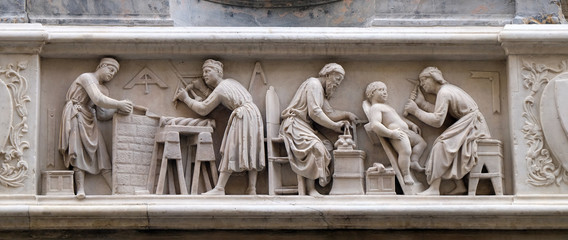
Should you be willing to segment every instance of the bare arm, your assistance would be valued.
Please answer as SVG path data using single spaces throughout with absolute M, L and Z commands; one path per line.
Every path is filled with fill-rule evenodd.
M 100 90 L 97 85 L 97 81 L 94 77 L 89 74 L 82 74 L 77 79 L 78 83 L 85 89 L 91 100 L 94 104 L 100 107 L 116 109 L 119 105 L 119 101 L 106 96 Z
M 331 107 L 328 100 L 324 100 L 324 104 L 323 104 L 322 108 L 324 112 L 332 121 L 336 121 L 347 120 L 350 122 L 354 122 L 359 119 L 358 118 L 355 114 L 352 113 L 347 111 L 337 110 Z
M 118 109 L 123 112 L 128 113 L 132 112 L 133 105 L 130 101 L 124 100 L 119 101 L 114 99 L 107 96 L 99 89 L 96 78 L 90 73 L 86 73 L 79 76 L 77 80 L 79 85 L 80 85 L 84 88 L 92 102 L 98 107 L 110 109 Z
M 416 97 L 414 101 L 416 102 L 419 107 L 427 112 L 434 112 L 435 108 L 435 105 L 425 100 L 425 98 L 422 92 L 418 87 L 415 91 L 416 91 Z
M 331 129 L 337 132 L 341 132 L 341 128 L 343 125 L 343 123 L 334 121 L 326 114 L 322 108 L 325 103 L 321 103 L 322 106 L 318 103 L 312 94 L 308 93 L 307 98 L 308 109 L 308 113 L 309 117 L 317 123 L 324 127 Z
M 416 117 L 423 122 L 433 127 L 437 128 L 441 127 L 446 117 L 448 111 L 449 105 L 449 100 L 442 96 L 443 95 L 438 94 L 436 101 L 435 110 L 432 112 L 427 112 L 417 107 L 411 107 L 407 109 L 408 112 Z M 412 104 L 409 102 L 407 106 Z
M 185 90 L 181 90 L 181 91 L 178 96 L 178 98 L 184 99 L 182 101 L 191 109 L 195 112 L 202 116 L 208 115 L 211 111 L 215 109 L 221 102 L 221 99 L 218 93 L 218 91 L 213 91 L 204 101 L 200 102 L 190 98 Z

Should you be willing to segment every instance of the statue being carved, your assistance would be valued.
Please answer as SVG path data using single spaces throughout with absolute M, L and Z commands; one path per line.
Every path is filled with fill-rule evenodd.
M 237 172 L 248 171 L 249 185 L 246 191 L 247 195 L 256 195 L 256 187 L 257 173 L 265 167 L 264 134 L 262 119 L 260 112 L 257 106 L 253 103 L 251 94 L 238 82 L 232 79 L 223 79 L 223 64 L 217 60 L 207 59 L 203 65 L 203 78 L 208 87 L 214 90 L 202 101 L 198 101 L 190 97 L 186 89 L 180 89 L 177 94 L 176 98 L 184 102 L 190 109 L 203 116 L 207 115 L 220 104 L 232 110 L 224 135 L 220 150 L 221 158 L 221 162 L 219 168 L 220 174 L 219 179 L 215 188 L 203 194 L 210 195 L 224 195 L 226 184 L 232 172 Z
M 73 166 L 77 198 L 81 199 L 85 198 L 84 183 L 85 172 L 91 174 L 102 174 L 107 184 L 112 187 L 111 169 L 112 169 L 111 161 L 102 136 L 99 130 L 97 120 L 110 120 L 115 112 L 127 113 L 131 113 L 133 109 L 133 104 L 127 100 L 118 100 L 108 97 L 109 92 L 104 83 L 108 82 L 112 79 L 119 69 L 119 64 L 114 58 L 102 58 L 95 72 L 81 74 L 71 85 L 66 96 L 66 103 L 63 111 L 60 132 L 59 150 L 64 158 L 65 167 Z
M 392 145 L 398 154 L 398 166 L 403 177 L 404 184 L 410 185 L 415 184 L 410 172 L 411 167 L 414 171 L 423 172 L 424 168 L 419 163 L 420 158 L 428 145 L 420 134 L 420 129 L 417 125 L 405 118 L 400 117 L 392 107 L 386 104 L 388 96 L 386 85 L 382 82 L 378 81 L 368 84 L 365 92 L 367 99 L 363 104 L 366 113 L 369 121 L 372 132 L 379 136 L 389 139 Z
M 426 101 L 421 90 L 417 88 L 411 94 L 416 96 L 410 98 L 405 106 L 405 112 L 413 115 L 426 124 L 437 128 L 441 127 L 448 113 L 457 120 L 438 137 L 434 143 L 426 165 L 426 176 L 430 187 L 421 194 L 427 195 L 440 195 L 441 179 L 454 179 L 457 187 L 449 194 L 467 191 L 461 179 L 471 171 L 476 162 L 475 155 L 477 139 L 490 138 L 490 133 L 485 120 L 476 103 L 471 96 L 458 87 L 448 83 L 443 77 L 441 71 L 435 67 L 427 67 L 419 75 L 420 86 L 426 93 L 436 95 L 435 105 Z
M 343 133 L 342 128 L 348 126 L 348 121 L 354 122 L 358 119 L 356 115 L 350 112 L 336 110 L 332 108 L 328 101 L 331 97 L 344 78 L 345 72 L 343 68 L 338 64 L 334 63 L 330 63 L 325 65 L 319 73 L 319 77 L 312 77 L 303 82 L 297 91 L 291 102 L 281 115 L 283 119 L 280 130 L 280 134 L 284 139 L 291 167 L 294 172 L 305 179 L 308 193 L 313 196 L 319 194 L 315 188 L 315 180 L 319 179 L 319 185 L 324 186 L 330 182 L 330 172 L 329 165 L 331 161 L 331 156 L 330 152 L 332 149 L 331 143 L 327 140 L 327 147 L 323 140 L 312 127 L 312 123 L 314 122 L 326 128 L 334 130 L 339 133 Z

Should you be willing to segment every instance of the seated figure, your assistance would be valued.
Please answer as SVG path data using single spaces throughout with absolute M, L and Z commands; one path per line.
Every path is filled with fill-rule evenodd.
M 388 138 L 398 154 L 398 164 L 405 184 L 410 185 L 415 184 L 410 174 L 410 168 L 417 171 L 425 171 L 418 162 L 421 156 L 426 148 L 427 144 L 423 138 L 419 134 L 420 130 L 418 126 L 407 119 L 400 117 L 392 107 L 386 104 L 388 96 L 386 85 L 383 82 L 378 81 L 368 84 L 365 92 L 367 99 L 363 104 L 367 106 L 368 110 L 366 111 L 372 131 L 380 137 Z
M 333 63 L 329 63 L 324 66 L 320 72 L 318 77 L 311 77 L 304 81 L 298 89 L 287 108 L 282 112 L 281 116 L 283 120 L 281 125 L 280 132 L 286 146 L 291 167 L 294 172 L 305 179 L 306 186 L 309 196 L 316 196 L 320 195 L 315 188 L 315 180 L 319 180 L 319 185 L 324 186 L 330 182 L 331 173 L 329 166 L 331 162 L 331 157 L 330 150 L 314 129 L 312 125 L 314 122 L 323 127 L 342 133 L 342 129 L 348 122 L 354 122 L 358 119 L 356 115 L 350 112 L 333 109 L 329 103 L 329 100 L 344 78 L 345 70 L 339 64 Z

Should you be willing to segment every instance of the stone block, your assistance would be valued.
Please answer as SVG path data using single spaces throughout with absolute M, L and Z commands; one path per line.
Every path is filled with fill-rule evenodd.
M 395 173 L 391 166 L 384 171 L 367 171 L 366 178 L 366 195 L 396 195 L 395 188 Z
M 118 163 L 132 163 L 134 154 L 132 151 L 124 150 L 118 150 L 117 154 L 116 152 L 116 156 L 113 160 L 115 164 Z
M 116 132 L 118 136 L 136 136 L 136 125 L 130 124 L 121 124 L 118 128 L 117 126 Z
M 150 138 L 154 138 L 154 137 L 156 133 L 157 129 L 155 126 L 137 125 L 136 128 L 136 136 L 139 137 Z
M 42 193 L 46 195 L 74 195 L 74 190 L 73 171 L 62 170 L 58 171 L 43 171 L 43 178 Z

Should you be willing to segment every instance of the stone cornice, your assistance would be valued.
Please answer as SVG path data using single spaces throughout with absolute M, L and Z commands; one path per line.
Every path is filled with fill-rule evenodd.
M 48 37 L 48 33 L 41 24 L 0 24 L 0 53 L 19 54 L 21 53 L 26 54 L 36 54 L 40 53 Z
M 448 229 L 566 229 L 568 225 L 568 204 L 566 196 L 487 196 L 475 197 L 459 196 L 437 197 L 403 196 L 326 196 L 322 197 L 232 196 L 205 197 L 201 196 L 89 196 L 84 200 L 76 200 L 74 196 L 62 197 L 39 196 L 35 197 L 11 197 L 0 204 L 0 229 L 6 230 L 51 229 L 179 229 L 183 230 L 200 229 Z
M 568 25 L 554 24 L 552 25 L 506 25 L 499 35 L 499 40 L 502 44 L 503 48 L 508 55 L 527 54 L 531 55 L 556 54 L 568 54 Z
M 42 57 L 55 58 L 86 58 L 110 55 L 131 59 L 144 58 L 160 59 L 179 58 L 199 58 L 222 55 L 227 57 L 292 59 L 335 58 L 387 60 L 484 60 L 505 59 L 507 55 L 520 54 L 568 54 L 568 48 L 565 43 L 568 39 L 568 25 L 507 25 L 503 27 L 388 27 L 366 28 L 314 28 L 216 27 L 212 28 L 200 27 L 150 27 L 46 26 L 39 24 L 0 24 L 0 53 L 39 53 Z
M 430 27 L 400 28 L 393 27 L 385 28 L 208 28 L 201 27 L 189 28 L 164 27 L 160 28 L 142 27 L 67 27 L 45 26 L 49 36 L 44 51 L 40 54 L 44 57 L 98 57 L 104 55 L 114 55 L 120 58 L 148 58 L 153 59 L 176 58 L 200 58 L 214 56 L 248 58 L 304 59 L 327 58 L 392 60 L 453 59 L 482 60 L 487 59 L 504 59 L 505 55 L 498 41 L 498 37 L 501 27 Z

